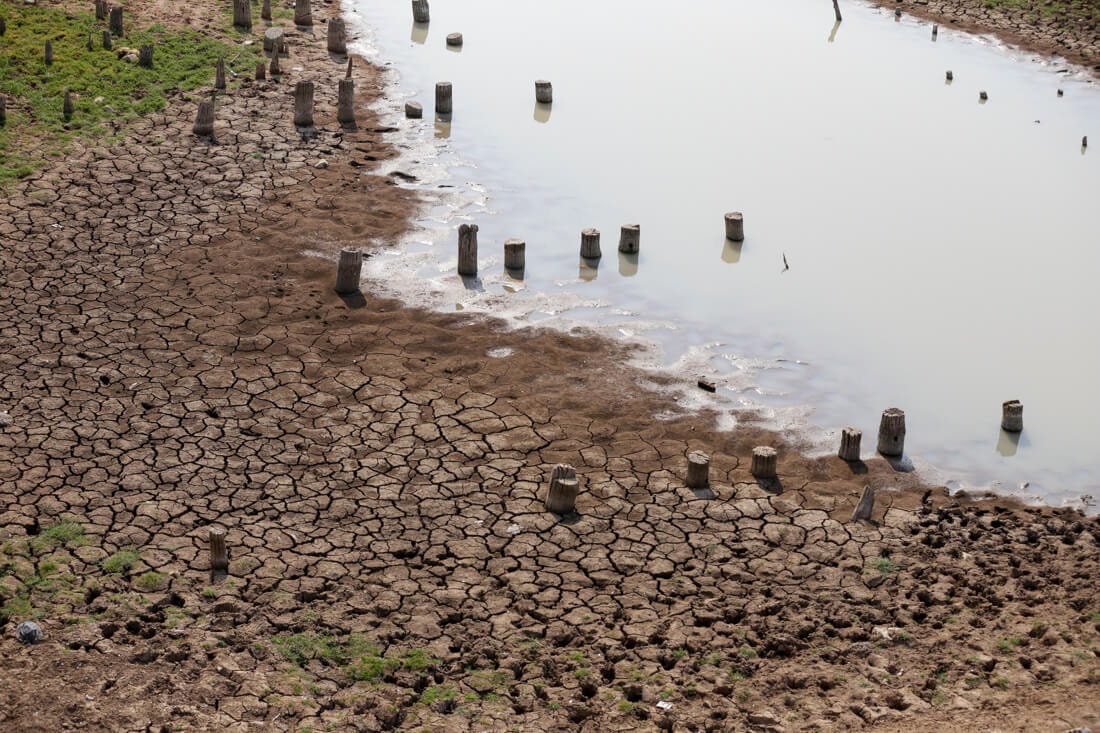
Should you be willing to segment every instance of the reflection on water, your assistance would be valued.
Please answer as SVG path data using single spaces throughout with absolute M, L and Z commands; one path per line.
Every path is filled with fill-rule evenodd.
M 411 31 L 410 38 L 414 43 L 421 44 L 425 43 L 428 35 L 429 27 L 429 23 L 419 23 L 413 22 Z
M 535 104 L 533 117 L 536 122 L 545 123 L 549 121 L 552 109 L 552 104 L 536 102 Z
M 813 0 L 699 0 L 709 19 L 703 24 L 683 22 L 697 8 L 618 1 L 479 0 L 433 7 L 433 22 L 479 39 L 458 56 L 415 26 L 409 43 L 407 3 L 357 0 L 357 10 L 374 25 L 379 52 L 400 71 L 399 94 L 430 106 L 435 81 L 449 78 L 462 89 L 455 125 L 401 120 L 409 135 L 431 138 L 446 157 L 472 164 L 444 181 L 474 197 L 453 205 L 453 216 L 430 214 L 417 245 L 450 257 L 457 217 L 480 224 L 486 236 L 535 236 L 543 244 L 528 256 L 525 292 L 507 301 L 611 326 L 634 318 L 630 331 L 659 341 L 670 362 L 711 375 L 739 401 L 766 410 L 788 429 L 808 420 L 824 427 L 853 424 L 871 433 L 884 406 L 898 404 L 912 422 L 907 447 L 919 466 L 938 465 L 944 479 L 1038 486 L 1055 501 L 1100 485 L 1091 442 L 1100 408 L 1100 341 L 1085 338 L 1100 307 L 1100 250 L 1093 243 L 1100 226 L 1100 161 L 1078 142 L 1100 123 L 1100 94 L 1093 83 L 996 49 L 987 41 L 944 30 L 931 44 L 928 24 L 857 4 L 846 10 L 841 34 L 831 9 Z M 647 268 L 620 254 L 617 270 L 577 266 L 577 232 L 587 225 L 614 232 L 626 220 L 645 226 Z M 1028 436 L 1011 457 L 990 449 L 991 415 L 1009 394 L 1029 404 Z M 749 246 L 716 241 L 731 201 L 753 221 Z M 550 126 L 531 105 L 531 84 L 539 78 L 552 78 L 559 95 Z M 485 302 L 465 301 L 469 308 L 499 310 L 500 280 L 486 280 Z M 430 294 L 447 286 L 437 267 L 418 273 L 434 285 L 411 290 Z M 435 194 L 440 178 L 417 168 L 424 192 Z M 774 367 L 780 357 L 809 362 L 796 370 Z M 974 105 L 983 90 L 992 102 Z
M 1000 455 L 1007 457 L 1015 456 L 1021 440 L 1021 432 L 1010 432 L 1002 429 L 999 434 L 996 450 Z

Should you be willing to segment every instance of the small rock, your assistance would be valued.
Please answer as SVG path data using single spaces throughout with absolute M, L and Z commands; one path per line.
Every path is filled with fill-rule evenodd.
M 0 411 L 0 427 L 6 427 L 12 425 L 13 421 L 10 415 L 7 411 Z
M 21 643 L 29 645 L 36 643 L 42 639 L 43 634 L 41 629 L 35 622 L 25 621 L 17 625 L 15 632 L 17 638 Z
M 322 159 L 317 161 L 314 165 L 315 168 L 320 169 L 324 169 L 330 166 L 327 160 Z
M 766 711 L 758 711 L 750 714 L 749 719 L 750 724 L 759 726 L 772 727 L 779 725 L 779 720 L 772 712 L 764 710 Z

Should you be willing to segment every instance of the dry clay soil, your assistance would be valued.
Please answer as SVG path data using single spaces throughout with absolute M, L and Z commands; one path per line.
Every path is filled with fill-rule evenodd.
M 370 169 L 397 153 L 365 105 L 384 94 L 375 69 L 358 64 L 359 124 L 354 130 L 335 125 L 335 83 L 344 65 L 324 52 L 324 23 L 337 6 L 314 5 L 314 30 L 289 29 L 291 70 L 277 80 L 234 79 L 218 103 L 215 143 L 190 134 L 199 92 L 138 125 L 118 145 L 75 147 L 68 162 L 23 180 L 0 204 L 0 600 L 15 611 L 0 619 L 0 729 L 5 731 L 338 730 L 822 730 L 1061 731 L 1100 724 L 1100 523 L 1069 511 L 952 497 L 877 458 L 851 465 L 835 457 L 812 459 L 747 420 L 733 432 L 718 432 L 709 413 L 684 415 L 624 365 L 627 349 L 580 333 L 505 330 L 500 324 L 420 311 L 371 295 L 342 298 L 333 293 L 333 260 L 299 253 L 400 237 L 416 207 L 414 194 Z M 204 0 L 185 9 L 138 1 L 127 7 L 136 18 L 222 29 L 222 11 Z M 547 476 L 558 462 L 575 465 L 582 488 L 575 515 L 557 516 L 544 509 Z M 303 140 L 291 123 L 291 91 L 302 78 L 317 80 L 317 137 Z M 229 574 L 212 577 L 206 539 L 215 525 L 228 531 Z M 685 488 L 686 455 L 696 449 L 710 454 L 710 490 Z M 778 480 L 757 481 L 748 468 L 756 445 L 779 448 Z M 849 516 L 865 484 L 880 490 L 871 522 L 851 522 Z M 36 617 L 45 639 L 24 647 L 13 634 L 23 617 Z

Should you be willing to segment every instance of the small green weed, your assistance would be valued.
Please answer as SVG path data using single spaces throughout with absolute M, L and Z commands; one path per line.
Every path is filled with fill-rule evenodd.
M 140 560 L 140 554 L 133 550 L 122 550 L 105 559 L 101 562 L 101 566 L 105 573 L 116 574 L 126 572 L 136 563 Z

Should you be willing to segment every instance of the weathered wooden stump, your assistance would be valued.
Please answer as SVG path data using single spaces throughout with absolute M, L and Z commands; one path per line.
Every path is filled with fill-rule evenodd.
M 102 33 L 102 45 L 105 50 L 112 50 L 112 36 L 110 30 L 103 30 Z
M 1088 147 L 1087 146 L 1088 144 L 1088 140 L 1087 135 L 1082 137 L 1082 140 L 1081 145 L 1083 149 Z
M 458 262 L 457 271 L 460 276 L 477 276 L 477 241 L 478 225 L 463 224 L 459 227 Z
M 294 11 L 294 22 L 296 26 L 313 26 L 313 21 L 310 0 L 295 0 Z
M 951 70 L 947 70 L 945 75 L 945 79 L 948 83 L 949 82 L 953 81 L 953 73 Z
M 602 257 L 600 242 L 600 231 L 594 228 L 584 228 L 581 233 L 581 237 L 580 256 L 588 259 L 598 259 Z
M 430 10 L 428 0 L 412 0 L 412 9 L 414 22 L 419 23 L 426 23 L 430 22 Z
M 750 470 L 753 476 L 762 479 L 773 479 L 777 477 L 777 453 L 776 449 L 768 446 L 758 446 L 753 449 L 751 466 Z
M 1002 406 L 1002 421 L 1001 426 L 1003 430 L 1010 432 L 1021 432 L 1023 428 L 1023 404 L 1018 400 L 1010 400 L 1004 402 Z
M 257 63 L 255 71 L 255 80 L 260 81 L 266 79 L 266 64 L 262 61 Z
M 550 104 L 553 100 L 553 94 L 551 81 L 546 80 L 535 80 L 535 90 L 536 102 L 544 104 Z
M 276 50 L 271 57 L 268 70 L 268 74 L 272 77 L 277 77 L 281 75 L 280 62 L 280 56 L 278 50 Z
M 6 96 L 0 93 L 0 126 L 4 126 L 6 123 Z
M 224 58 L 219 58 L 216 64 L 216 70 L 214 88 L 219 90 L 223 90 L 226 88 L 225 67 Z
M 841 442 L 838 452 L 838 456 L 845 461 L 855 462 L 860 460 L 862 432 L 856 428 L 850 426 L 842 429 Z
M 622 225 L 619 246 L 619 251 L 625 254 L 633 254 L 638 253 L 640 245 L 640 225 L 635 224 Z
M 250 0 L 233 0 L 233 25 L 250 31 L 252 27 L 251 4 Z
M 1062 89 L 1058 89 L 1056 94 L 1059 98 L 1064 96 L 1064 90 Z
M 421 104 L 417 102 L 411 101 L 405 103 L 405 114 L 408 119 L 420 119 L 423 115 L 423 109 Z
M 687 488 L 696 489 L 705 488 L 709 486 L 709 456 L 705 453 L 701 451 L 692 451 L 687 456 L 688 463 L 686 481 Z
M 867 485 L 864 489 L 861 497 L 851 516 L 851 521 L 853 522 L 861 520 L 870 521 L 873 512 L 875 493 L 871 486 Z
M 902 457 L 904 450 L 904 443 L 906 431 L 904 412 L 898 408 L 891 407 L 885 410 L 882 414 L 879 431 L 877 448 L 879 453 L 885 456 L 896 457 Z
M 335 288 L 337 294 L 354 294 L 360 292 L 360 284 L 363 255 L 362 251 L 358 249 L 342 249 L 339 258 Z
M 110 9 L 109 14 L 109 29 L 112 34 L 119 37 L 123 37 L 123 9 L 121 6 L 117 6 Z
M 525 250 L 526 244 L 524 240 L 516 238 L 508 238 L 504 244 L 504 268 L 511 270 L 521 270 L 525 269 Z
M 272 21 L 271 0 L 263 0 L 261 7 L 261 17 L 263 20 Z
M 87 47 L 87 51 L 94 51 L 94 46 L 95 39 L 94 32 L 90 31 L 88 36 Z
M 346 31 L 344 21 L 337 17 L 329 20 L 327 30 L 327 50 L 331 53 L 342 55 L 346 55 L 347 51 L 346 40 Z
M 227 546 L 226 545 L 226 533 L 224 529 L 217 527 L 211 527 L 208 534 L 209 540 L 210 566 L 212 575 L 221 574 L 227 574 L 229 566 Z
M 733 241 L 744 241 L 744 233 L 743 214 L 740 212 L 729 212 L 724 215 L 726 238 Z
M 74 112 L 74 106 L 70 90 L 66 90 L 64 94 L 63 101 L 62 115 L 65 121 L 70 120 Z
M 988 96 L 987 92 L 983 90 L 984 91 L 980 91 L 979 96 L 979 100 L 983 102 L 988 100 Z
M 545 502 L 547 510 L 557 514 L 569 514 L 575 512 L 575 503 L 579 490 L 579 483 L 576 476 L 574 467 L 566 464 L 557 464 L 551 473 L 549 486 Z
M 95 19 L 98 21 L 102 21 L 108 17 L 108 10 L 109 6 L 107 0 L 95 0 L 94 4 L 95 14 Z
M 139 66 L 146 68 L 153 68 L 154 45 L 150 44 L 145 44 L 139 47 L 139 57 L 138 62 Z
M 435 90 L 435 112 L 438 114 L 452 114 L 452 82 L 437 82 Z
M 44 61 L 46 65 L 52 65 L 54 58 L 54 53 L 52 44 L 52 40 L 46 40 L 44 48 Z
M 355 114 L 355 109 L 354 80 L 346 78 L 338 81 L 338 102 L 337 119 L 340 124 L 345 125 L 354 125 L 356 121 Z
M 463 35 L 460 33 L 454 32 L 456 33 L 451 33 L 446 36 L 446 45 L 450 47 L 461 47 L 463 44 Z
M 833 0 L 833 4 L 835 17 L 835 21 L 839 23 L 842 21 L 842 17 L 841 12 L 839 8 L 838 0 Z
M 313 127 L 314 88 L 313 81 L 300 81 L 296 84 L 294 96 L 294 123 L 296 127 Z
M 195 122 L 193 126 L 193 135 L 204 137 L 213 137 L 214 131 L 214 101 L 212 95 L 211 99 L 199 102 L 198 109 Z
M 931 37 L 933 40 L 937 39 L 938 33 L 938 25 L 934 24 L 933 24 L 932 28 Z
M 274 54 L 278 54 L 284 39 L 284 30 L 279 27 L 271 27 L 265 31 L 263 39 L 263 51 Z

